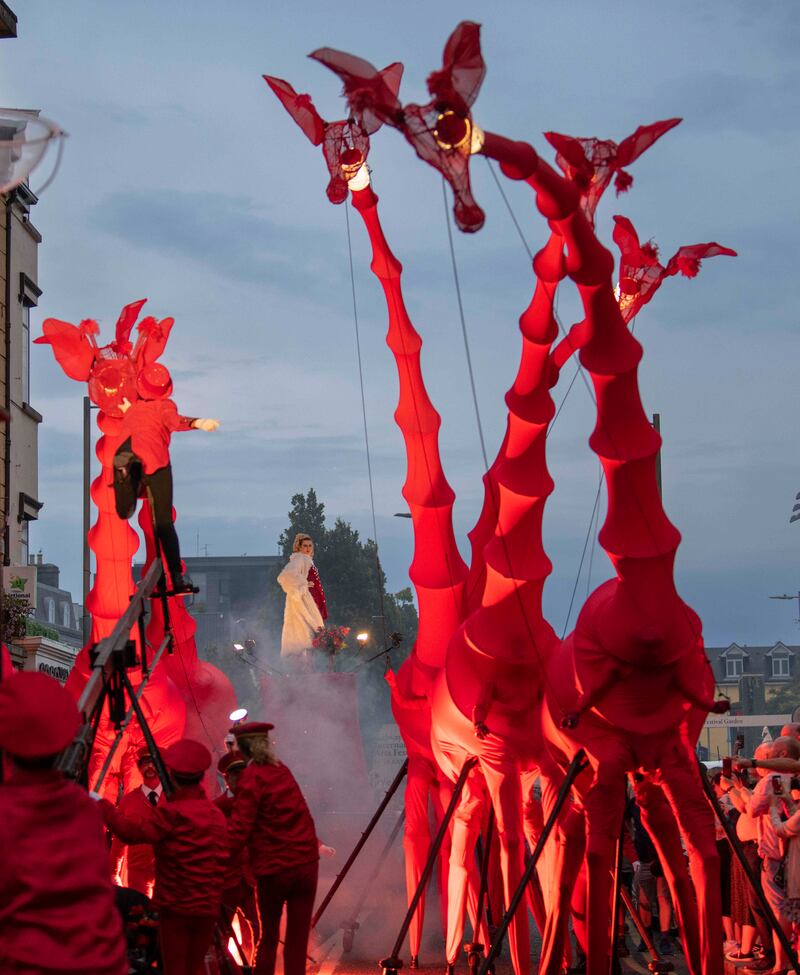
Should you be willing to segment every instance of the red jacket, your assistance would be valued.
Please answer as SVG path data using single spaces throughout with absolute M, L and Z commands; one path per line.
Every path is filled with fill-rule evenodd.
M 192 429 L 191 424 L 193 419 L 179 415 L 175 403 L 167 398 L 162 400 L 138 400 L 132 404 L 125 414 L 120 424 L 119 431 L 122 443 L 130 437 L 132 450 L 141 459 L 145 474 L 151 474 L 170 463 L 169 448 L 172 432 Z
M 231 849 L 233 853 L 247 845 L 253 872 L 257 878 L 319 860 L 319 845 L 312 817 L 298 785 L 289 769 L 281 763 L 275 765 L 250 763 L 238 779 L 231 817 L 228 822 Z
M 152 843 L 155 856 L 155 886 L 154 901 L 157 906 L 184 915 L 216 915 L 220 907 L 222 891 L 226 885 L 229 852 L 225 818 L 221 811 L 208 799 L 202 787 L 198 785 L 178 789 L 171 798 L 143 811 L 142 815 L 124 815 L 106 800 L 101 800 L 104 818 L 108 827 L 126 843 Z
M 244 847 L 235 852 L 232 852 L 229 860 L 227 876 L 225 886 L 226 891 L 237 888 L 243 883 L 251 886 L 255 886 L 255 879 L 249 864 L 249 858 Z M 234 798 L 226 792 L 215 798 L 214 803 L 223 813 L 227 820 L 233 812 Z
M 136 844 L 127 848 L 127 886 L 151 897 L 155 874 L 154 854 L 152 846 L 144 844 Z M 153 808 L 141 786 L 124 794 L 118 805 L 118 811 L 126 817 L 140 818 L 147 815 Z M 111 858 L 112 876 L 117 876 L 126 854 L 126 844 L 118 837 L 113 835 L 111 849 Z
M 128 969 L 120 915 L 115 906 L 114 891 L 107 869 L 108 858 L 100 811 L 84 790 L 55 771 L 23 771 L 16 768 L 0 789 L 0 972 L 9 973 L 46 964 L 47 971 L 92 975 L 126 975 Z

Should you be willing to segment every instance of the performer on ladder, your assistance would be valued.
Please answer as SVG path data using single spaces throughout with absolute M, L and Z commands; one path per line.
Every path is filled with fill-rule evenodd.
M 134 512 L 141 490 L 145 490 L 152 508 L 155 531 L 172 583 L 172 591 L 177 594 L 195 591 L 191 579 L 183 573 L 178 537 L 173 522 L 173 483 L 169 449 L 172 432 L 196 429 L 212 432 L 219 427 L 217 419 L 184 417 L 178 414 L 176 404 L 169 398 L 174 387 L 168 370 L 159 363 L 150 363 L 142 369 L 137 378 L 138 399 L 132 402 L 125 397 L 120 405 L 123 415 L 121 427 L 122 442 L 114 458 L 114 483 L 117 512 L 120 518 L 129 519 Z

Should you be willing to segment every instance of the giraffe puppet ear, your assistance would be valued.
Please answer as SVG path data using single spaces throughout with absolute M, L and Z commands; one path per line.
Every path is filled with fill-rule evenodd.
M 718 256 L 738 256 L 736 251 L 713 242 L 683 246 L 668 261 L 665 271 L 665 276 L 671 276 L 680 273 L 687 277 L 693 278 L 698 274 L 702 260 L 709 257 Z
M 325 123 L 317 111 L 309 95 L 297 93 L 289 83 L 273 76 L 263 75 L 264 79 L 273 92 L 313 145 L 317 146 L 322 144 L 325 132 Z
M 50 317 L 43 322 L 43 335 L 34 340 L 35 344 L 50 344 L 57 361 L 69 378 L 84 382 L 88 380 L 95 359 L 96 347 L 90 339 L 91 330 L 83 326 L 88 323 L 83 323 L 80 327 Z
M 401 106 L 397 96 L 404 66 L 399 62 L 394 62 L 379 72 L 368 60 L 331 48 L 319 48 L 308 56 L 322 64 L 338 75 L 343 84 L 343 94 L 347 102 L 349 111 L 353 118 L 367 134 L 373 134 L 384 123 L 392 124 L 401 112 Z

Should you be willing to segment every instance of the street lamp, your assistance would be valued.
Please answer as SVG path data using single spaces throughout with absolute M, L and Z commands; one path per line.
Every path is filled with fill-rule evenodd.
M 242 707 L 236 709 L 229 714 L 229 720 L 233 722 L 234 725 L 238 725 L 244 721 L 248 715 L 248 710 Z
M 369 640 L 370 636 L 369 632 L 365 631 L 362 631 L 356 634 L 356 639 L 361 646 L 364 646 Z
M 782 595 L 775 595 L 769 596 L 770 599 L 781 600 L 798 600 L 798 611 L 800 614 L 800 591 L 795 595 L 784 594 Z M 800 622 L 799 618 L 796 622 Z

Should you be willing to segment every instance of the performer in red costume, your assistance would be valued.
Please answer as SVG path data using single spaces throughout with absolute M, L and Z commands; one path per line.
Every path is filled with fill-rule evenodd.
M 240 944 L 251 966 L 260 934 L 260 923 L 256 899 L 255 881 L 245 850 L 243 849 L 231 857 L 228 868 L 225 887 L 222 898 L 222 906 L 228 920 L 232 921 L 238 911 L 240 915 Z M 239 779 L 247 764 L 243 754 L 236 749 L 225 754 L 217 764 L 217 771 L 224 776 L 228 789 L 213 801 L 228 819 L 231 815 Z
M 141 844 L 128 847 L 115 835 L 112 839 L 111 854 L 112 877 L 116 883 L 152 897 L 155 878 L 155 864 L 152 846 Z M 162 786 L 152 758 L 147 748 L 143 748 L 138 751 L 136 764 L 143 780 L 141 785 L 124 794 L 118 806 L 118 811 L 125 816 L 144 816 L 152 807 L 157 806 L 162 794 Z M 123 865 L 126 871 L 123 876 Z
M 164 751 L 163 757 L 176 787 L 172 796 L 155 808 L 145 809 L 141 815 L 125 815 L 103 798 L 100 802 L 106 824 L 115 835 L 129 844 L 148 843 L 154 847 L 156 876 L 154 901 L 159 910 L 162 959 L 165 975 L 203 975 L 205 954 L 211 942 L 219 913 L 229 860 L 225 817 L 206 795 L 201 783 L 204 774 L 211 764 L 211 754 L 203 744 L 189 739 L 182 739 Z
M 0 746 L 9 758 L 10 775 L 0 788 L 0 971 L 25 975 L 53 975 L 79 972 L 83 975 L 124 975 L 128 970 L 121 922 L 107 868 L 107 855 L 100 814 L 83 789 L 66 779 L 52 767 L 57 754 L 73 740 L 81 720 L 72 698 L 54 679 L 37 672 L 6 675 L 0 685 Z
M 239 748 L 249 761 L 238 782 L 228 828 L 232 854 L 246 845 L 256 879 L 258 903 L 262 926 L 262 939 L 258 950 L 255 975 L 274 975 L 281 915 L 286 904 L 287 916 L 284 949 L 284 975 L 304 975 L 310 924 L 317 885 L 320 849 L 314 823 L 305 800 L 290 770 L 275 757 L 268 735 L 274 726 L 268 723 L 251 722 L 230 728 Z
M 191 579 L 183 575 L 178 537 L 173 522 L 173 483 L 169 449 L 172 432 L 199 429 L 210 432 L 218 429 L 219 421 L 208 418 L 192 418 L 179 415 L 174 403 L 169 397 L 174 389 L 168 369 L 159 363 L 149 363 L 138 373 L 137 390 L 139 398 L 132 402 L 126 397 L 119 403 L 123 416 L 120 428 L 121 443 L 114 457 L 116 506 L 119 517 L 127 519 L 133 515 L 140 491 L 143 486 L 150 500 L 157 537 L 172 580 L 173 592 L 180 593 L 192 591 Z

